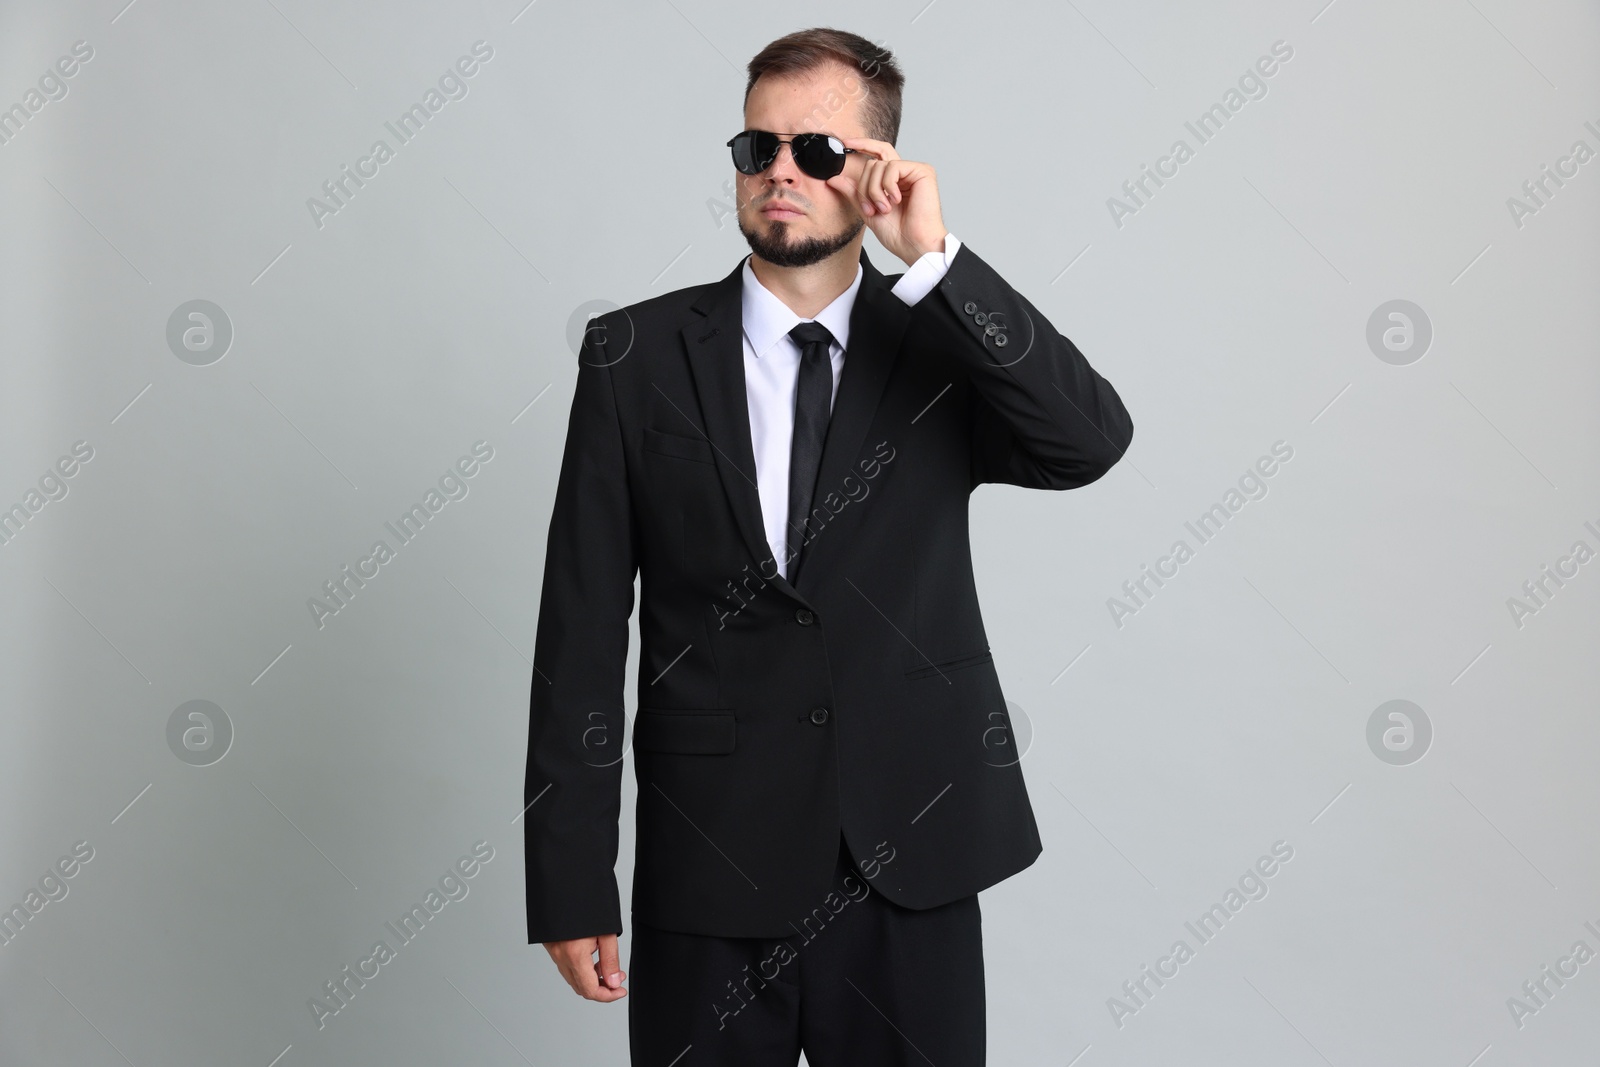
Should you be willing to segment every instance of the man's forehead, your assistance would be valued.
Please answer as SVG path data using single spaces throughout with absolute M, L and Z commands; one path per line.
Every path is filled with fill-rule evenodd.
M 852 137 L 858 130 L 856 110 L 864 86 L 854 70 L 841 64 L 830 63 L 811 71 L 780 75 L 763 75 L 753 88 L 745 108 L 747 118 L 753 119 L 759 114 L 768 121 L 764 128 L 786 136 L 794 133 L 821 132 Z M 780 124 L 795 128 L 783 128 L 773 124 L 785 119 L 791 120 Z

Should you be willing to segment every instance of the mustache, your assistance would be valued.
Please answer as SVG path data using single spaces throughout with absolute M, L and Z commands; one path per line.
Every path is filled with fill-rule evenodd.
M 773 203 L 789 203 L 802 210 L 810 211 L 810 205 L 800 199 L 787 195 L 772 194 L 763 198 L 751 201 L 751 206 L 758 211 Z

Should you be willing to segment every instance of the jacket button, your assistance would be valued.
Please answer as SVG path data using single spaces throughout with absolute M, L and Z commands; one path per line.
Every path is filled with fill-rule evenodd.
M 813 724 L 819 726 L 823 725 L 828 721 L 829 715 L 828 709 L 823 707 L 819 707 L 812 710 L 810 714 L 810 719 Z
M 799 624 L 808 626 L 813 623 L 815 617 L 812 611 L 804 608 L 796 609 L 795 617 Z
M 987 324 L 989 320 L 987 315 L 983 313 L 979 313 L 974 316 L 975 323 L 981 326 Z
M 974 313 L 977 309 L 976 303 L 972 301 L 967 301 L 963 308 L 964 312 L 970 315 Z
M 1003 347 L 1009 342 L 1005 333 L 1000 333 L 994 336 L 993 340 L 996 347 Z

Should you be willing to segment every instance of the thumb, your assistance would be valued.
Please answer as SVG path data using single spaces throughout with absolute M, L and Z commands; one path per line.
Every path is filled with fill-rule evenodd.
M 624 976 L 620 969 L 618 942 L 617 936 L 613 934 L 605 934 L 598 937 L 598 946 L 599 958 L 596 969 L 602 983 L 608 988 L 614 989 L 620 987 Z

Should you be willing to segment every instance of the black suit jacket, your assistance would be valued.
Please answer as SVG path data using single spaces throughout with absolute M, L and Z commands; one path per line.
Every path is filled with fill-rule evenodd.
M 1032 864 L 1042 847 L 1020 768 L 1009 751 L 1009 718 L 981 617 L 968 544 L 968 497 L 984 481 L 1063 491 L 1098 480 L 1129 447 L 1133 424 L 1113 387 L 1047 319 L 963 242 L 940 284 L 909 307 L 862 252 L 863 279 L 851 314 L 848 352 L 826 435 L 808 541 L 795 584 L 778 576 L 762 527 L 743 368 L 740 272 L 610 312 L 591 325 L 583 347 L 549 533 L 535 649 L 524 804 L 527 924 L 530 943 L 623 932 L 615 867 L 626 732 L 623 691 L 635 572 L 641 576 L 641 643 L 632 755 L 638 790 L 632 912 L 639 921 L 681 932 L 748 937 L 785 937 L 826 898 L 842 829 L 852 855 L 875 875 L 872 885 L 897 904 L 922 910 L 975 893 Z

